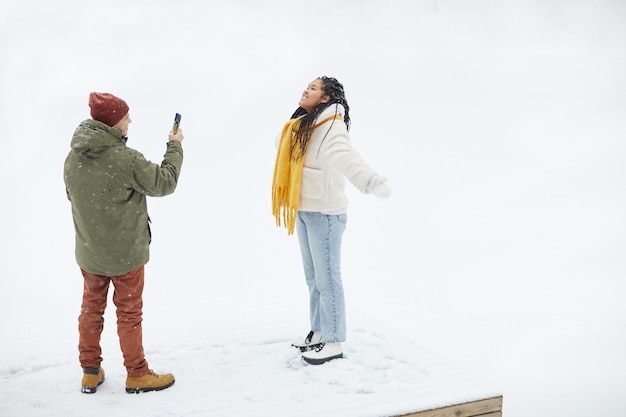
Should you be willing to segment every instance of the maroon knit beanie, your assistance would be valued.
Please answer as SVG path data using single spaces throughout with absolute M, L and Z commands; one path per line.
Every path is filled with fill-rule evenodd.
M 125 101 L 109 93 L 103 93 L 91 92 L 89 98 L 89 106 L 91 110 L 91 115 L 93 119 L 99 121 L 108 125 L 113 126 L 119 122 L 122 118 L 128 114 L 129 108 Z

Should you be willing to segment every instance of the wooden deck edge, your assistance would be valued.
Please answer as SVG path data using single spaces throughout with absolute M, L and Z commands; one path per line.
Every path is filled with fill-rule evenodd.
M 487 399 L 434 409 L 407 414 L 395 417 L 502 417 L 502 411 L 503 397 L 500 396 Z

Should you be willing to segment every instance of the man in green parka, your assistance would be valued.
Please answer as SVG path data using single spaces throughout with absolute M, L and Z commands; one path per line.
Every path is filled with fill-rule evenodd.
M 131 393 L 166 389 L 175 382 L 172 374 L 158 374 L 149 369 L 144 353 L 142 339 L 142 298 L 144 279 L 144 266 L 149 259 L 150 232 L 146 196 L 158 197 L 174 193 L 183 163 L 182 130 L 169 133 L 166 152 L 161 165 L 148 162 L 140 152 L 126 146 L 128 129 L 130 123 L 129 108 L 125 101 L 111 94 L 93 92 L 88 99 L 92 118 L 81 122 L 73 135 L 70 151 L 65 161 L 64 174 L 67 196 L 71 203 L 76 236 L 75 256 L 84 278 L 84 289 L 79 324 L 79 358 L 83 373 L 81 392 L 93 394 L 104 379 L 100 342 L 109 285 L 112 281 L 114 288 L 113 300 L 117 310 L 117 330 L 127 372 L 126 391 Z

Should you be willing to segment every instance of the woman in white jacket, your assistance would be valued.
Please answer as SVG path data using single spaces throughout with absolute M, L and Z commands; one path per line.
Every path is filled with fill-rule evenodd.
M 309 293 L 311 330 L 305 337 L 295 340 L 292 345 L 301 349 L 305 361 L 312 364 L 321 364 L 329 360 L 343 357 L 340 343 L 346 341 L 346 324 L 344 295 L 340 267 L 341 243 L 346 224 L 348 200 L 345 194 L 346 178 L 363 193 L 370 193 L 380 197 L 388 197 L 391 191 L 384 177 L 379 176 L 361 157 L 351 144 L 348 132 L 350 126 L 349 109 L 342 84 L 334 78 L 325 76 L 313 80 L 305 89 L 299 102 L 299 106 L 282 130 L 275 164 L 272 195 L 273 213 L 279 226 L 282 220 L 290 235 L 296 227 Z

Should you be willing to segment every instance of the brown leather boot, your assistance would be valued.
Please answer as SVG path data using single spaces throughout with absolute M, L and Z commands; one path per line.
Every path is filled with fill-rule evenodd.
M 160 375 L 149 369 L 147 374 L 141 377 L 135 378 L 131 377 L 127 377 L 126 382 L 126 393 L 137 393 L 162 390 L 167 388 L 173 385 L 175 381 L 173 374 L 166 374 Z
M 97 389 L 97 386 L 101 385 L 104 381 L 105 377 L 104 372 L 102 368 L 84 368 L 83 371 L 82 385 L 81 392 L 90 394 L 91 393 L 95 393 Z

